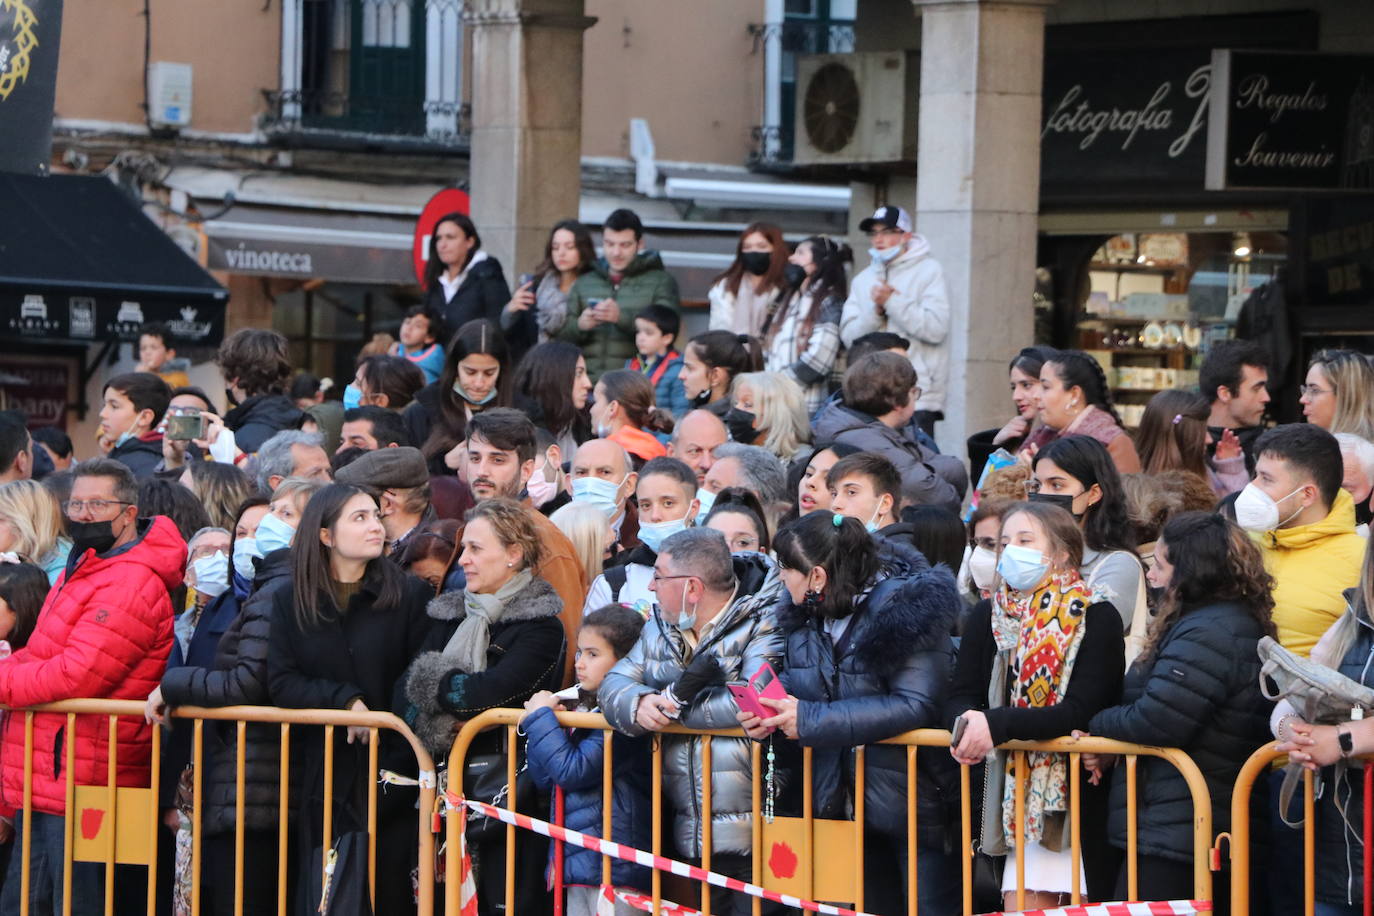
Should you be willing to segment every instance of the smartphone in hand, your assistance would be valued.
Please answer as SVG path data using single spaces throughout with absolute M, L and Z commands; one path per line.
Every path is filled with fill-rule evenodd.
M 763 719 L 776 715 L 776 711 L 760 703 L 758 697 L 765 697 L 776 700 L 786 699 L 787 694 L 772 666 L 766 660 L 744 685 L 732 684 L 726 686 L 735 698 L 741 710 Z

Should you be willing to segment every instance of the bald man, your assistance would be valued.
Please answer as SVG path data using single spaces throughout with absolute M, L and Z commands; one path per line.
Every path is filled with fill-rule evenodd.
M 591 439 L 579 446 L 572 459 L 569 478 L 573 501 L 593 505 L 602 510 L 609 520 L 617 541 L 624 550 L 637 545 L 637 523 L 626 525 L 628 510 L 627 504 L 636 487 L 637 475 L 633 472 L 630 456 L 620 445 L 607 439 Z
M 667 454 L 684 462 L 696 473 L 699 488 L 704 486 L 707 473 L 713 464 L 713 450 L 728 440 L 727 430 L 721 419 L 709 410 L 699 409 L 688 412 L 676 425 Z

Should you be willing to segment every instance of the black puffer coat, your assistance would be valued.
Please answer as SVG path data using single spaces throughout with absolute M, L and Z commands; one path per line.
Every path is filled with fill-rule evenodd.
M 777 618 L 785 640 L 785 667 L 780 676 L 789 693 L 799 699 L 797 718 L 800 745 L 813 747 L 814 816 L 839 819 L 853 818 L 854 748 L 918 728 L 942 727 L 942 710 L 955 654 L 950 634 L 961 603 L 953 575 L 943 565 L 932 570 L 920 552 L 899 543 L 879 539 L 883 576 L 857 605 L 848 628 L 837 642 L 825 628 L 825 622 L 796 607 L 784 591 Z M 906 748 L 873 744 L 866 751 L 866 823 L 905 841 L 907 806 Z M 922 845 L 944 846 L 945 800 L 957 773 L 947 751 L 938 748 L 919 751 L 918 825 Z M 800 779 L 788 781 L 800 788 Z
M 1230 830 L 1231 789 L 1245 760 L 1269 738 L 1268 718 L 1273 706 L 1260 694 L 1257 643 L 1264 634 L 1259 622 L 1243 604 L 1224 602 L 1187 609 L 1162 637 L 1155 657 L 1132 666 L 1125 680 L 1122 705 L 1107 708 L 1094 715 L 1088 729 L 1093 735 L 1146 745 L 1177 747 L 1190 756 L 1203 772 L 1211 797 L 1214 833 Z M 1140 853 L 1185 862 L 1192 862 L 1193 806 L 1185 781 L 1171 763 L 1142 756 L 1138 772 L 1138 840 Z M 1113 773 L 1110 799 L 1109 836 L 1114 846 L 1125 848 L 1127 828 L 1126 775 L 1122 766 Z
M 282 549 L 269 554 L 258 566 L 254 589 L 218 642 L 212 667 L 186 666 L 170 669 L 162 679 L 163 698 L 167 705 L 214 707 L 267 704 L 269 700 L 267 661 L 272 602 L 278 590 L 289 587 L 291 579 L 290 550 Z M 280 729 L 274 725 L 249 724 L 246 731 L 245 764 L 245 827 L 249 830 L 276 829 L 279 811 Z M 204 737 L 204 758 L 207 762 L 204 828 L 209 836 L 234 830 L 236 813 L 236 725 L 225 722 L 207 722 Z
M 296 429 L 303 413 L 286 394 L 279 393 L 270 393 L 250 396 L 243 403 L 227 412 L 224 417 L 225 425 L 234 432 L 237 448 L 249 455 L 256 453 L 266 441 L 279 431 Z

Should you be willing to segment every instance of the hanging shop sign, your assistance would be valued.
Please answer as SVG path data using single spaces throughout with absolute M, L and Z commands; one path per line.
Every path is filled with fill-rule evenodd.
M 1293 260 L 1298 288 L 1304 303 L 1322 306 L 1374 306 L 1374 196 L 1356 195 L 1306 197 L 1295 203 L 1292 222 L 1292 244 L 1303 256 Z
M 1374 191 L 1374 56 L 1273 51 L 1217 50 L 1213 52 L 1207 151 L 1206 188 L 1210 190 L 1238 189 Z
M 100 295 L 68 294 L 48 290 L 31 292 L 0 288 L 0 333 L 12 341 L 31 339 L 51 341 L 93 342 L 111 339 L 136 342 L 142 325 L 151 322 L 165 323 L 176 343 L 181 346 L 217 346 L 224 334 L 224 306 L 173 300 L 123 298 Z
M 50 161 L 53 112 L 63 0 L 0 0 L 0 172 L 46 175 Z
M 6 410 L 20 410 L 27 419 L 27 425 L 31 429 L 47 426 L 63 427 L 72 381 L 72 364 L 66 360 L 50 360 L 39 363 L 29 358 L 0 355 L 0 402 Z

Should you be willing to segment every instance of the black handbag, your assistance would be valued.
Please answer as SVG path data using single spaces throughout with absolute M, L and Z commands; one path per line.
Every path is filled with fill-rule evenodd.
M 537 802 L 537 789 L 522 759 L 517 773 L 514 791 L 509 790 L 507 757 L 504 753 L 475 754 L 465 761 L 463 776 L 463 794 L 467 798 L 503 808 L 531 814 Z M 466 833 L 468 843 L 478 843 L 504 835 L 505 825 L 499 820 L 469 809 Z
M 311 908 L 324 916 L 373 916 L 368 883 L 368 834 L 364 831 L 349 831 L 337 835 L 326 860 L 323 848 L 317 847 L 312 851 L 308 882 L 308 901 Z M 328 873 L 323 874 L 322 861 L 327 865 Z

